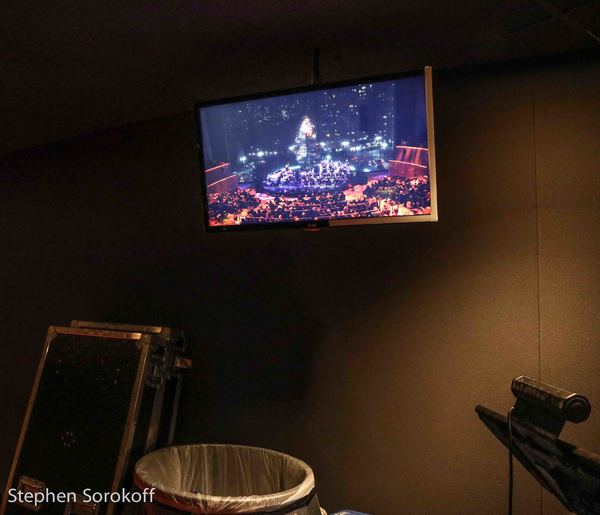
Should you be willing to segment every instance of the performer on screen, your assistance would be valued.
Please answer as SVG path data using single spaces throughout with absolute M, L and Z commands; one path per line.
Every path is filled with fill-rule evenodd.
M 305 116 L 302 121 L 297 135 L 295 139 L 295 145 L 296 149 L 295 152 L 298 163 L 306 160 L 306 168 L 310 170 L 310 157 L 309 140 L 316 138 L 315 128 L 308 116 Z

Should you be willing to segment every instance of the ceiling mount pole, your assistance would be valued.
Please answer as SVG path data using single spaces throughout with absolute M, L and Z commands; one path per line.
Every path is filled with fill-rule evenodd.
M 316 85 L 321 84 L 320 63 L 320 59 L 321 49 L 318 47 L 314 47 L 313 52 L 313 61 L 312 86 Z

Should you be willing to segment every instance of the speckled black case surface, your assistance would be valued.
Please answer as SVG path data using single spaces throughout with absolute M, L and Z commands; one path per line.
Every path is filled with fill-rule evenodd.
M 124 339 L 75 334 L 55 334 L 49 337 L 48 350 L 33 403 L 28 426 L 12 480 L 12 487 L 16 487 L 22 475 L 44 482 L 50 491 L 83 493 L 85 488 L 103 492 L 111 490 L 122 446 L 142 355 L 140 340 Z M 10 515 L 31 514 L 31 510 L 9 502 L 5 513 Z M 65 505 L 57 503 L 43 506 L 40 513 L 64 514 Z

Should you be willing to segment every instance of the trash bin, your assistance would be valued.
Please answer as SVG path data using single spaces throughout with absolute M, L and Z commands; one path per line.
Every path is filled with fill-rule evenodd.
M 155 488 L 153 503 L 145 506 L 146 515 L 154 515 L 174 510 L 182 512 L 201 514 L 213 514 L 326 515 L 320 508 L 315 488 L 315 481 L 312 469 L 304 462 L 288 455 L 271 450 L 248 446 L 208 444 L 168 447 L 149 453 L 136 463 L 134 479 L 137 488 Z

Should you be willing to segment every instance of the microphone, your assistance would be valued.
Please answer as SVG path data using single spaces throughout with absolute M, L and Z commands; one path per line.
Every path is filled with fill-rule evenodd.
M 536 407 L 549 413 L 560 419 L 563 423 L 567 421 L 574 423 L 580 423 L 584 421 L 589 417 L 591 410 L 591 406 L 589 400 L 584 396 L 550 385 L 541 382 L 527 376 L 521 376 L 512 380 L 511 390 L 517 401 L 515 405 L 516 415 L 530 411 L 522 404 L 527 404 L 532 408 Z

